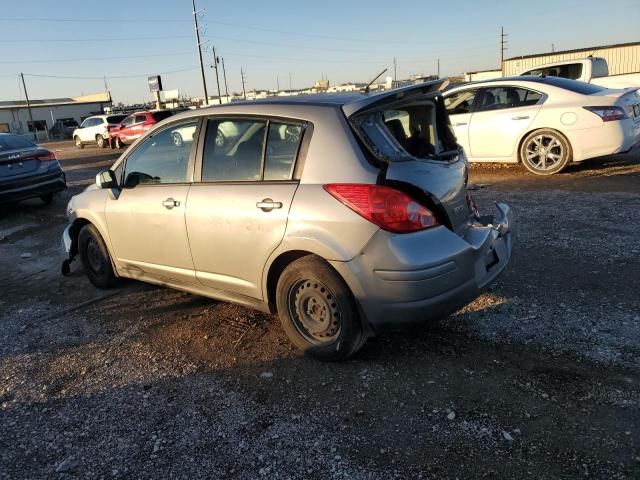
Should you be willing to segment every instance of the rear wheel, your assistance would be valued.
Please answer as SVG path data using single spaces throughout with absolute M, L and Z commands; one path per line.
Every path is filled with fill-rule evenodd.
M 292 262 L 283 272 L 278 281 L 276 292 L 276 302 L 282 326 L 290 339 L 296 346 L 307 354 L 330 360 L 340 360 L 348 358 L 359 350 L 366 340 L 366 335 L 352 294 L 342 278 L 321 258 L 314 256 L 307 256 Z
M 106 142 L 105 138 L 101 135 L 100 134 L 96 135 L 96 142 L 98 147 L 101 148 L 105 148 L 106 146 Z
M 117 149 L 121 149 L 125 146 L 124 145 L 121 141 L 119 137 L 115 137 L 115 148 Z
M 75 138 L 74 136 L 74 142 L 76 147 L 80 149 L 83 149 L 84 147 L 84 145 L 81 140 L 80 137 L 76 136 Z
M 89 279 L 94 286 L 102 289 L 106 289 L 115 285 L 117 278 L 114 273 L 107 247 L 95 226 L 88 224 L 80 230 L 78 238 L 78 249 L 83 267 Z
M 558 131 L 550 129 L 541 129 L 530 133 L 523 141 L 520 150 L 520 158 L 524 166 L 531 172 L 538 175 L 549 175 L 557 173 L 561 171 L 571 162 L 572 152 L 571 146 L 567 139 Z

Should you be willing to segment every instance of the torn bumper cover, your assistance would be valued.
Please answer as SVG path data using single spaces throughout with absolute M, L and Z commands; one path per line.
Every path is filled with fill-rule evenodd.
M 333 266 L 346 280 L 359 303 L 363 313 L 374 330 L 400 329 L 405 326 L 430 320 L 449 314 L 466 305 L 478 296 L 494 281 L 507 265 L 511 256 L 515 226 L 513 212 L 507 204 L 497 203 L 498 217 L 479 217 L 469 221 L 462 234 L 457 234 L 443 226 L 410 234 L 395 234 L 381 230 L 376 233 L 360 255 L 347 262 L 330 262 Z

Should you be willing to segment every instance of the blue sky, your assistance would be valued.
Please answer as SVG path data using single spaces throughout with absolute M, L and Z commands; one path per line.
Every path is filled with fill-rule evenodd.
M 433 74 L 439 57 L 442 75 L 458 74 L 466 71 L 498 67 L 498 35 L 501 24 L 509 36 L 507 57 L 551 50 L 552 42 L 557 50 L 638 41 L 639 0 L 599 1 L 581 0 L 518 2 L 492 1 L 384 1 L 354 2 L 327 0 L 322 2 L 278 1 L 232 1 L 197 0 L 204 37 L 204 56 L 209 94 L 216 93 L 214 72 L 208 66 L 212 61 L 211 44 L 224 57 L 230 91 L 241 91 L 240 68 L 246 69 L 247 89 L 276 88 L 277 77 L 282 88 L 288 87 L 291 74 L 293 88 L 304 88 L 323 76 L 333 84 L 354 81 L 366 81 L 386 66 L 392 71 L 394 54 L 397 60 L 399 78 L 414 74 Z M 164 89 L 178 89 L 184 94 L 197 96 L 202 94 L 192 19 L 190 0 L 111 0 L 107 2 L 80 0 L 3 2 L 0 20 L 0 100 L 23 98 L 16 74 L 23 71 L 31 98 L 51 98 L 103 91 L 106 82 L 116 101 L 138 102 L 151 99 L 146 82 L 146 74 L 162 73 Z M 49 78 L 35 75 L 88 78 Z

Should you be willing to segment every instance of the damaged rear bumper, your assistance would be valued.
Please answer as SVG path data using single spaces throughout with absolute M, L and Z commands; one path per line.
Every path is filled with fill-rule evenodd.
M 357 300 L 366 319 L 374 330 L 400 329 L 405 326 L 430 320 L 453 312 L 469 303 L 484 291 L 500 274 L 509 262 L 512 253 L 515 223 L 513 212 L 507 204 L 498 203 L 498 217 L 480 217 L 469 222 L 462 236 L 442 226 L 410 234 L 395 234 L 381 230 L 376 233 L 360 255 L 347 262 L 330 262 L 347 282 Z

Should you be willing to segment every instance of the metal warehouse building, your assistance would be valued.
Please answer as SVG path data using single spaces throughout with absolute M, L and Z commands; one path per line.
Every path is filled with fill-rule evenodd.
M 57 120 L 75 119 L 78 124 L 86 117 L 104 112 L 104 107 L 111 105 L 112 100 L 109 92 L 98 93 L 68 98 L 30 100 L 31 111 L 39 140 L 46 139 L 48 130 L 52 128 Z M 29 114 L 26 101 L 0 101 L 0 132 L 7 132 L 19 134 L 26 134 L 34 129 L 30 124 Z
M 504 70 L 504 76 L 514 76 L 539 65 L 548 63 L 568 60 L 583 59 L 589 56 L 597 57 L 601 57 L 607 60 L 610 75 L 640 72 L 640 42 L 630 43 L 584 48 L 515 57 L 504 60 L 503 68 Z

